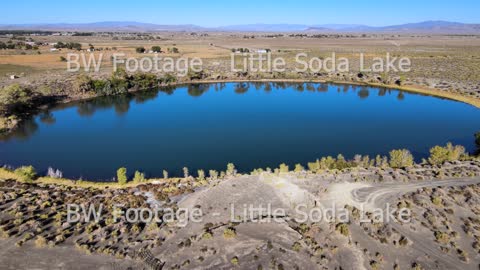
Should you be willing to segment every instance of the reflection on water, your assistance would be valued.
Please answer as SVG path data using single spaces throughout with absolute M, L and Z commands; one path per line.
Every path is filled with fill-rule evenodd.
M 466 104 L 391 89 L 343 84 L 271 82 L 240 82 L 235 83 L 193 84 L 98 98 L 59 105 L 25 121 L 15 131 L 0 138 L 0 164 L 19 165 L 32 164 L 41 171 L 51 166 L 62 170 L 67 177 L 111 178 L 118 167 L 124 166 L 145 171 L 152 176 L 159 176 L 165 168 L 173 175 L 181 173 L 181 169 L 186 165 L 193 171 L 197 169 L 222 169 L 227 162 L 234 162 L 242 172 L 256 168 L 277 166 L 281 163 L 305 163 L 321 156 L 342 154 L 351 158 L 355 154 L 387 154 L 392 148 L 408 148 L 420 158 L 428 154 L 429 147 L 450 141 L 465 145 L 469 151 L 474 149 L 472 134 L 480 128 L 480 111 Z
M 159 93 L 164 93 L 168 95 L 174 94 L 175 88 L 171 86 L 155 90 L 142 91 L 120 95 L 112 96 L 104 96 L 86 100 L 65 104 L 58 105 L 55 109 L 55 111 L 72 107 L 76 107 L 78 115 L 84 117 L 93 117 L 96 111 L 109 109 L 113 108 L 115 112 L 118 116 L 124 115 L 129 111 L 132 100 L 137 104 L 142 104 L 150 100 L 156 99 Z M 349 91 L 356 92 L 360 99 L 364 99 L 368 98 L 370 94 L 369 87 L 365 86 L 353 86 L 345 84 L 340 85 L 325 83 L 320 84 L 316 83 L 269 82 L 241 82 L 237 83 L 233 83 L 234 92 L 241 95 L 247 93 L 249 89 L 254 89 L 257 91 L 262 91 L 269 92 L 273 89 L 280 90 L 292 89 L 299 92 L 307 91 L 314 92 L 328 92 L 329 89 L 334 88 L 338 92 L 346 93 Z M 12 133 L 0 136 L 0 141 L 7 141 L 11 139 L 15 139 L 26 140 L 36 132 L 38 128 L 37 120 L 47 125 L 51 125 L 55 124 L 56 120 L 51 110 L 39 114 L 38 118 L 31 118 L 24 121 L 22 125 Z M 212 88 L 216 91 L 223 91 L 228 83 L 216 83 L 214 84 L 187 84 L 187 94 L 192 97 L 200 97 Z M 397 93 L 397 99 L 402 101 L 405 97 L 404 92 L 385 88 L 375 88 L 378 92 L 379 97 L 391 94 L 393 90 Z

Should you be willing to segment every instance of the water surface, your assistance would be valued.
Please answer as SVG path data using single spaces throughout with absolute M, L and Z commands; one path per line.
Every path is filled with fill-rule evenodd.
M 284 162 L 291 165 L 312 161 L 319 157 L 341 153 L 349 159 L 355 154 L 387 154 L 389 150 L 397 148 L 409 148 L 417 159 L 427 156 L 430 147 L 451 142 L 464 145 L 470 152 L 474 150 L 473 134 L 480 129 L 480 110 L 472 106 L 458 102 L 394 90 L 360 86 L 304 83 L 219 83 L 184 86 L 112 97 L 104 97 L 61 106 L 37 116 L 23 124 L 20 129 L 0 142 L 0 163 L 15 166 L 30 164 L 36 167 L 39 172 L 45 173 L 49 166 L 60 169 L 66 177 L 94 179 L 111 179 L 119 167 L 125 166 L 132 175 L 135 169 L 143 171 L 149 176 L 161 176 L 164 168 L 172 175 L 181 175 L 182 168 L 186 166 L 194 173 L 198 168 L 224 170 L 228 162 L 233 162 L 239 170 L 247 172 L 255 168 L 275 167 Z

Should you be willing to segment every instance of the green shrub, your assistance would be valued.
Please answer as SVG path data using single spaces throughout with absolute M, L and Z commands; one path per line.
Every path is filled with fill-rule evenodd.
M 161 47 L 159 46 L 152 46 L 151 50 L 154 52 L 159 53 L 161 52 Z
M 138 47 L 134 50 L 138 53 L 143 53 L 147 50 L 143 47 Z
M 279 170 L 281 173 L 288 173 L 289 171 L 289 166 L 284 163 L 282 163 L 281 165 L 280 163 Z
M 434 198 L 433 196 L 431 200 L 432 202 L 432 203 L 438 206 L 442 205 L 442 199 L 440 197 L 436 196 L 434 196 Z
M 437 165 L 442 164 L 447 161 L 453 161 L 461 159 L 461 157 L 465 155 L 465 149 L 464 147 L 459 145 L 455 145 L 455 146 L 450 143 L 446 143 L 448 144 L 444 147 L 440 146 L 434 146 L 434 147 L 430 149 L 430 157 L 428 158 L 428 162 L 433 165 Z
M 30 89 L 26 87 L 22 86 L 18 84 L 13 84 L 8 86 L 7 86 L 0 90 L 0 113 L 4 115 L 12 114 L 21 113 L 27 108 L 33 106 L 34 102 L 35 93 Z
M 201 180 L 199 181 L 205 180 L 205 174 L 204 170 L 199 170 L 197 171 L 198 175 L 198 180 Z
M 140 171 L 135 171 L 133 181 L 135 183 L 140 183 L 145 182 L 145 177 L 144 173 L 138 172 Z
M 390 166 L 393 168 L 401 168 L 413 166 L 414 162 L 414 160 L 412 155 L 408 150 L 404 149 L 399 149 L 401 150 L 393 150 L 389 153 L 390 155 Z
M 18 168 L 13 172 L 22 178 L 21 179 L 21 180 L 26 182 L 30 182 L 34 180 L 36 176 L 36 172 L 33 166 L 23 166 Z
M 231 263 L 234 265 L 238 265 L 239 261 L 238 257 L 236 256 L 231 259 Z
M 347 224 L 343 223 L 338 223 L 340 224 L 337 224 L 335 228 L 337 229 L 335 230 L 341 233 L 341 234 L 345 236 L 349 236 L 349 229 Z
M 436 237 L 437 242 L 445 244 L 449 242 L 450 240 L 450 238 L 448 234 L 443 232 L 437 231 L 434 233 L 435 239 Z
M 132 76 L 131 81 L 132 86 L 137 88 L 140 89 L 148 89 L 159 85 L 159 80 L 156 75 L 147 73 L 137 73 Z
M 35 246 L 41 248 L 39 247 L 43 247 L 47 245 L 47 241 L 45 237 L 41 236 L 37 236 L 37 237 L 35 241 Z
M 93 85 L 92 79 L 88 76 L 84 74 L 79 74 L 81 75 L 77 76 L 73 83 L 73 87 L 72 87 L 75 93 L 82 93 L 84 94 L 90 91 L 94 90 Z
M 233 228 L 226 228 L 223 233 L 224 238 L 226 239 L 230 239 L 235 238 L 237 234 L 236 233 L 235 229 Z
M 300 164 L 296 164 L 295 167 L 294 171 L 297 172 L 301 172 L 305 170 L 305 168 Z
M 228 176 L 232 176 L 235 175 L 235 165 L 232 163 L 228 163 L 227 165 L 227 169 L 226 173 Z
M 117 179 L 118 183 L 123 185 L 127 183 L 127 169 L 124 167 L 122 167 L 117 170 Z
M 302 247 L 300 243 L 299 242 L 295 242 L 292 246 L 292 250 L 298 252 L 300 251 Z

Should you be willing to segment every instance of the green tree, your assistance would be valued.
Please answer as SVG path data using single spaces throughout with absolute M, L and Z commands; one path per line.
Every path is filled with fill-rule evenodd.
M 34 99 L 36 95 L 30 88 L 25 87 L 18 84 L 12 84 L 0 90 L 0 113 L 4 115 L 8 114 L 12 114 L 21 113 L 25 109 L 32 106 L 34 102 Z
M 442 164 L 447 161 L 451 161 L 460 160 L 465 154 L 465 149 L 464 147 L 459 145 L 455 145 L 455 146 L 450 143 L 446 143 L 448 144 L 444 147 L 440 146 L 434 146 L 434 147 L 430 149 L 430 157 L 428 158 L 428 162 L 433 165 L 437 165 Z
M 127 183 L 127 169 L 124 167 L 122 167 L 117 170 L 117 180 L 119 184 L 123 185 Z
M 390 155 L 390 166 L 393 168 L 401 168 L 413 166 L 414 162 L 414 159 L 412 155 L 408 150 L 404 149 L 400 149 L 398 150 L 393 150 L 389 153 Z

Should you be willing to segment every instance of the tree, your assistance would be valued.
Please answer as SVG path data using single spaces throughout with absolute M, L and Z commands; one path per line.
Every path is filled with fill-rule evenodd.
M 279 172 L 284 173 L 288 173 L 289 171 L 289 166 L 284 163 L 283 163 L 281 164 L 280 164 L 279 168 Z
M 159 46 L 152 46 L 151 50 L 155 53 L 161 53 L 161 47 Z
M 123 185 L 127 183 L 127 169 L 124 167 L 122 167 L 117 170 L 117 180 L 119 184 Z
M 304 167 L 300 164 L 296 164 L 295 167 L 294 171 L 296 172 L 300 172 L 304 171 Z
M 143 53 L 147 50 L 143 47 L 137 47 L 136 50 L 137 53 Z
M 465 155 L 465 149 L 463 146 L 457 145 L 454 146 L 450 143 L 446 143 L 448 144 L 444 147 L 438 146 L 434 146 L 434 147 L 430 149 L 430 156 L 428 159 L 429 163 L 433 165 L 437 165 L 442 164 L 447 161 L 453 161 L 458 160 L 463 156 Z
M 212 180 L 216 180 L 218 177 L 218 172 L 215 170 L 209 170 L 209 175 Z
M 20 177 L 22 181 L 27 182 L 32 182 L 34 178 L 35 180 L 36 174 L 36 172 L 33 166 L 23 166 L 18 168 L 13 172 L 16 174 Z
M 389 153 L 390 155 L 390 166 L 393 168 L 400 168 L 409 167 L 413 165 L 414 161 L 412 154 L 407 150 L 405 149 L 401 149 L 399 150 L 393 150 Z
M 18 84 L 12 84 L 0 90 L 0 113 L 4 115 L 10 114 L 21 113 L 24 109 L 32 106 L 34 101 L 35 93 L 29 88 L 22 86 Z
M 235 167 L 236 166 L 232 163 L 228 163 L 227 165 L 227 169 L 226 174 L 229 176 L 234 176 L 236 172 Z
M 144 173 L 138 172 L 140 171 L 135 171 L 133 181 L 135 183 L 140 183 L 145 182 L 145 177 Z
M 196 171 L 198 172 L 198 180 L 203 181 L 201 180 L 205 180 L 205 174 L 204 170 L 200 170 Z

